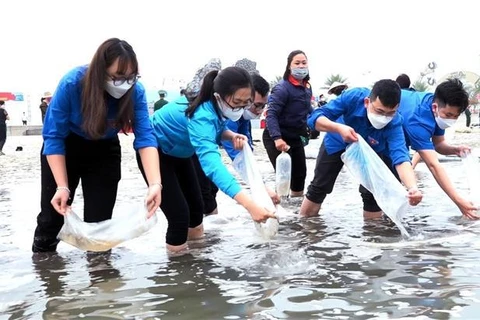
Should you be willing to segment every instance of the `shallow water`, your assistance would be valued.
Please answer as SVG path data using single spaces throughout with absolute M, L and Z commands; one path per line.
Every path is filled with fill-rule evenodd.
M 302 219 L 295 214 L 302 200 L 292 199 L 284 205 L 288 212 L 281 216 L 278 236 L 268 243 L 257 235 L 247 212 L 223 194 L 219 194 L 220 215 L 205 219 L 206 239 L 191 244 L 189 254 L 175 257 L 166 255 L 164 242 L 165 220 L 159 211 L 159 223 L 147 234 L 114 248 L 111 254 L 87 254 L 64 243 L 59 244 L 57 255 L 43 254 L 32 256 L 30 248 L 39 208 L 39 165 L 40 137 L 9 137 L 5 150 L 7 155 L 0 158 L 0 319 L 70 319 L 74 318 L 107 319 L 389 319 L 393 318 L 430 319 L 477 319 L 480 309 L 479 224 L 462 219 L 457 208 L 441 191 L 424 165 L 420 164 L 416 170 L 425 195 L 423 204 L 409 210 L 405 223 L 413 239 L 405 242 L 396 227 L 386 220 L 364 222 L 361 213 L 362 204 L 356 185 L 346 171 L 339 176 L 335 190 L 326 200 L 320 218 Z M 116 212 L 131 210 L 141 201 L 146 189 L 136 166 L 129 137 L 122 137 L 123 167 Z M 467 191 L 467 180 L 461 160 L 443 163 L 458 190 Z M 261 144 L 257 143 L 255 154 L 268 185 L 273 187 L 275 177 Z M 82 213 L 81 194 L 78 190 L 73 210 Z M 311 179 L 315 160 L 309 158 L 307 184 Z M 14 152 L 16 145 L 24 146 L 24 152 Z

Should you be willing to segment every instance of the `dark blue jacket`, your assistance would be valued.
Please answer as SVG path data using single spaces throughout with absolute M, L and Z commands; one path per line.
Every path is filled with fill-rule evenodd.
M 311 113 L 312 109 L 311 103 L 312 91 L 308 83 L 306 87 L 299 85 L 295 85 L 288 81 L 282 80 L 274 87 L 268 101 L 268 109 L 266 119 L 266 125 L 270 135 L 273 140 L 281 138 L 294 138 L 298 137 L 306 132 L 306 124 L 308 115 Z

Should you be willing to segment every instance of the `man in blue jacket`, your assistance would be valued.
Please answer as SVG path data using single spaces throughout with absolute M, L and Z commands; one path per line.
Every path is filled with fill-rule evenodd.
M 463 146 L 453 146 L 447 143 L 444 137 L 445 129 L 454 125 L 459 116 L 468 106 L 468 95 L 463 86 L 462 82 L 457 79 L 449 79 L 438 85 L 434 94 L 423 92 L 415 92 L 406 90 L 402 90 L 400 105 L 398 109 L 404 120 L 403 127 L 405 134 L 407 146 L 409 146 L 419 154 L 439 185 L 458 207 L 464 216 L 471 219 L 477 219 L 480 217 L 475 214 L 477 209 L 470 201 L 460 196 L 454 187 L 445 170 L 439 161 L 436 152 L 445 155 L 456 155 L 460 156 L 463 152 L 470 151 L 470 148 Z
M 313 179 L 310 185 L 300 210 L 300 215 L 309 217 L 317 215 L 326 196 L 332 192 L 337 177 L 343 165 L 341 155 L 345 150 L 347 143 L 356 142 L 358 133 L 386 162 L 385 155 L 390 159 L 404 185 L 408 190 L 408 197 L 411 205 L 417 205 L 422 199 L 422 193 L 418 190 L 414 173 L 411 164 L 402 128 L 402 118 L 397 113 L 401 92 L 397 83 L 393 80 L 386 79 L 376 82 L 372 89 L 362 88 L 354 88 L 343 92 L 340 96 L 323 107 L 315 110 L 308 119 L 309 128 L 327 132 L 318 155 Z M 360 190 L 363 201 L 364 217 L 369 218 L 381 217 L 382 211 L 372 194 L 361 185 Z

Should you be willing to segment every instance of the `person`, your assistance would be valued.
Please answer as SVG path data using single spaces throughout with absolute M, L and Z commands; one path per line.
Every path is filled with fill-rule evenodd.
M 158 91 L 159 97 L 160 99 L 154 103 L 154 112 L 158 110 L 168 103 L 168 102 L 165 98 L 167 93 L 166 92 L 165 90 L 160 90 Z
M 415 91 L 415 89 L 411 87 L 411 81 L 408 75 L 406 74 L 400 74 L 396 79 L 395 81 L 399 84 L 400 88 L 403 89 L 411 91 Z
M 471 150 L 466 146 L 454 146 L 447 143 L 444 136 L 446 129 L 454 125 L 460 115 L 468 107 L 468 95 L 461 81 L 457 79 L 449 79 L 439 84 L 434 93 L 418 92 L 402 90 L 399 112 L 404 119 L 403 124 L 407 145 L 417 152 L 430 171 L 441 188 L 457 206 L 464 216 L 471 219 L 480 218 L 474 213 L 477 209 L 471 202 L 464 198 L 456 191 L 445 170 L 439 161 L 436 152 L 445 155 L 460 155 Z
M 23 126 L 27 126 L 27 117 L 25 113 L 26 112 L 23 112 L 22 117 L 22 124 Z
M 358 135 L 365 139 L 376 153 L 391 167 L 393 164 L 400 179 L 408 190 L 408 197 L 410 205 L 417 205 L 422 199 L 422 193 L 418 190 L 414 173 L 410 163 L 408 151 L 406 147 L 401 118 L 396 112 L 400 101 L 401 92 L 397 83 L 387 78 L 376 82 L 371 90 L 364 88 L 354 88 L 344 92 L 340 96 L 323 107 L 315 110 L 309 118 L 308 123 L 311 128 L 327 132 L 319 151 L 315 168 L 314 177 L 309 187 L 300 209 L 300 216 L 317 216 L 325 197 L 332 192 L 337 177 L 343 166 L 341 155 L 345 150 L 347 144 L 358 140 Z M 360 186 L 360 191 L 363 202 L 364 217 L 368 219 L 380 217 L 382 212 L 373 195 L 364 187 Z
M 472 116 L 471 108 L 473 108 L 469 105 L 465 110 L 466 123 L 466 127 L 469 128 L 471 124 L 471 114 Z
M 35 252 L 48 252 L 55 251 L 58 243 L 57 236 L 64 222 L 63 216 L 74 199 L 75 191 L 81 178 L 84 201 L 84 222 L 100 222 L 111 218 L 117 195 L 118 183 L 121 177 L 121 152 L 118 133 L 133 129 L 135 136 L 133 146 L 140 154 L 149 185 L 145 201 L 150 217 L 161 203 L 161 181 L 156 139 L 149 121 L 145 90 L 138 80 L 138 63 L 134 50 L 126 41 L 115 38 L 111 38 L 102 43 L 98 48 L 89 65 L 77 67 L 67 73 L 60 81 L 47 111 L 43 132 L 44 141 L 41 153 L 41 211 L 38 216 L 32 249 Z
M 263 111 L 266 105 L 270 87 L 268 83 L 263 77 L 256 73 L 251 74 L 255 95 L 252 105 L 244 110 L 243 114 L 238 121 L 228 120 L 226 122 L 226 128 L 232 132 L 242 134 L 246 136 L 248 141 L 249 146 L 253 149 L 253 142 L 251 132 L 251 120 L 259 118 Z M 198 160 L 195 163 L 195 164 L 202 192 L 202 198 L 204 202 L 205 210 L 205 215 L 218 214 L 218 209 L 216 199 L 218 189 L 214 183 L 206 177 L 202 169 Z M 222 140 L 221 143 L 228 156 L 233 161 L 240 151 L 234 148 L 234 144 L 229 140 Z M 268 188 L 266 189 L 274 203 L 279 203 L 280 200 L 274 191 Z
M 42 123 L 43 125 L 44 123 L 46 112 L 48 108 L 47 98 L 46 97 L 42 97 L 41 99 L 41 103 L 39 107 L 40 111 L 41 111 Z
M 5 155 L 3 152 L 3 148 L 5 144 L 7 137 L 7 130 L 6 121 L 10 119 L 8 113 L 5 108 L 5 101 L 1 100 L 0 101 L 0 156 Z
M 320 94 L 318 100 L 318 107 L 321 107 L 327 104 L 326 98 L 324 94 Z
M 173 101 L 154 113 L 151 119 L 159 147 L 158 152 L 160 156 L 162 178 L 165 185 L 161 207 L 168 221 L 168 226 L 166 235 L 167 251 L 178 252 L 187 248 L 187 241 L 203 237 L 203 215 L 204 211 L 200 188 L 192 157 L 194 153 L 198 158 L 205 175 L 217 185 L 219 189 L 242 205 L 250 214 L 254 221 L 262 222 L 275 217 L 274 213 L 255 203 L 242 188 L 223 163 L 219 150 L 220 140 L 231 140 L 237 150 L 242 148 L 247 139 L 244 135 L 237 134 L 225 128 L 226 118 L 237 122 L 246 108 L 253 104 L 254 92 L 251 78 L 247 71 L 237 67 L 228 67 L 220 71 L 215 70 L 210 72 L 202 80 L 200 92 L 193 102 L 181 105 Z
M 292 159 L 292 166 L 290 192 L 290 197 L 299 197 L 303 196 L 304 187 L 307 169 L 304 146 L 307 142 L 308 136 L 308 132 L 306 123 L 307 117 L 312 111 L 311 103 L 312 91 L 309 81 L 310 80 L 307 57 L 304 52 L 300 50 L 295 50 L 290 53 L 287 58 L 287 63 L 282 80 L 273 88 L 269 97 L 267 114 L 266 119 L 266 127 L 263 133 L 262 139 L 270 161 L 275 169 L 277 156 L 283 151 L 288 152 Z
M 340 96 L 342 92 L 346 90 L 348 87 L 348 85 L 344 83 L 336 81 L 330 85 L 330 86 L 327 92 L 327 93 L 329 96 L 328 102 L 329 102 L 335 99 L 339 96 Z

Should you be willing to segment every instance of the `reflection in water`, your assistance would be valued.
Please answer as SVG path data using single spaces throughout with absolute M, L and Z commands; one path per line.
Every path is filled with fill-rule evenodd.
M 387 219 L 364 221 L 361 212 L 362 206 L 357 187 L 347 172 L 340 173 L 334 192 L 325 201 L 320 217 L 304 219 L 296 215 L 302 199 L 290 199 L 283 205 L 288 212 L 280 217 L 279 235 L 271 241 L 265 241 L 257 235 L 247 212 L 224 195 L 219 193 L 220 215 L 205 219 L 206 239 L 192 243 L 188 254 L 176 257 L 165 254 L 165 218 L 147 234 L 114 248 L 109 254 L 87 254 L 61 242 L 58 254 L 31 254 L 30 247 L 39 202 L 38 155 L 42 141 L 35 137 L 11 137 L 22 140 L 25 152 L 17 156 L 8 155 L 0 158 L 0 173 L 8 171 L 8 181 L 0 174 L 0 262 L 0 314 L 7 319 L 70 319 L 74 318 L 107 319 L 373 319 L 399 318 L 438 319 L 478 319 L 480 272 L 478 265 L 480 224 L 462 219 L 450 199 L 446 198 L 422 163 L 417 168 L 425 194 L 423 205 L 409 210 L 405 224 L 414 237 L 413 241 L 404 241 L 396 227 Z M 137 169 L 131 149 L 132 137 L 122 137 L 124 165 L 116 210 L 124 210 L 144 196 L 144 184 Z M 465 190 L 465 174 L 459 161 L 444 166 L 460 190 Z M 261 148 L 256 148 L 258 163 L 268 185 L 273 186 L 274 178 L 272 168 Z M 314 159 L 308 159 L 308 181 L 313 174 Z

